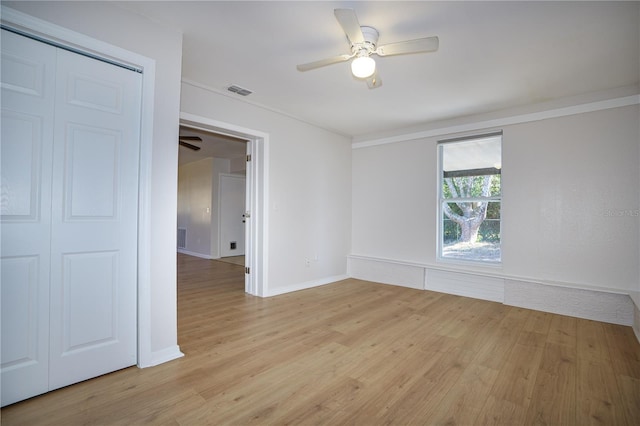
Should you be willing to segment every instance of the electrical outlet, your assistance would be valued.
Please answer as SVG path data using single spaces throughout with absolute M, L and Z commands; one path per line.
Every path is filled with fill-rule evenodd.
M 305 264 L 306 267 L 310 267 L 310 262 L 309 258 L 305 258 L 304 260 Z

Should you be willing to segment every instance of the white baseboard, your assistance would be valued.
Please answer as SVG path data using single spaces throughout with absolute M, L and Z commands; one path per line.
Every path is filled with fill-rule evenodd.
M 426 269 L 425 285 L 425 289 L 428 290 L 474 298 L 484 300 L 499 302 L 503 302 L 504 298 L 504 279 L 497 277 L 455 272 L 435 269 Z
M 141 368 L 146 368 L 155 366 L 161 364 L 183 357 L 184 355 L 180 350 L 179 345 L 174 345 L 176 346 L 169 347 L 162 350 L 151 353 L 151 358 L 149 362 L 142 365 L 137 365 Z
M 177 249 L 177 252 L 183 254 L 206 259 L 211 260 L 213 259 L 213 257 L 209 255 L 201 253 L 193 252 L 183 249 Z
M 333 283 L 339 281 L 349 278 L 349 275 L 338 275 L 324 278 L 317 280 L 310 281 L 273 289 L 267 289 L 267 293 L 265 297 L 270 297 L 292 292 L 311 288 Z
M 409 264 L 390 261 L 381 261 L 377 259 L 372 259 L 349 257 L 348 264 L 348 272 L 350 277 L 363 280 L 418 289 L 424 289 L 425 272 L 423 267 Z
M 634 305 L 629 295 L 611 292 L 565 287 L 512 280 L 506 280 L 505 285 L 505 304 L 564 315 L 616 324 L 628 326 L 632 326 L 634 318 Z
M 532 279 L 503 276 L 498 272 L 454 271 L 451 267 L 447 267 L 356 255 L 349 255 L 349 274 L 353 278 L 382 283 L 435 291 L 497 302 L 530 309 L 633 327 L 636 337 L 640 336 L 640 312 L 632 300 L 633 296 L 640 297 L 638 294 L 632 295 L 614 289 L 598 288 L 587 288 L 586 286 L 538 282 Z

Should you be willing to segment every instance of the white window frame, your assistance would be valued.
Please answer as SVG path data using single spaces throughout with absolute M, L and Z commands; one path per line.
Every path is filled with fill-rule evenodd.
M 502 262 L 502 178 L 501 176 L 500 196 L 460 198 L 444 198 L 443 189 L 443 147 L 448 144 L 454 143 L 458 143 L 494 137 L 499 137 L 502 151 L 502 131 L 493 132 L 448 139 L 437 141 L 438 160 L 437 177 L 436 181 L 438 186 L 437 191 L 437 262 L 455 263 L 463 265 L 477 265 L 491 267 L 502 267 Z M 487 261 L 468 259 L 451 258 L 443 256 L 444 234 L 443 203 L 460 202 L 500 202 L 500 261 Z

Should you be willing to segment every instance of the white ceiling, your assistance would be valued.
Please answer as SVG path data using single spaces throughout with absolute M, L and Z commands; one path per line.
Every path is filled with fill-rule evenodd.
M 122 7 L 136 11 L 183 33 L 183 79 L 238 98 L 225 89 L 234 84 L 254 91 L 245 100 L 349 136 L 360 136 L 452 118 L 495 111 L 568 97 L 638 85 L 640 73 L 640 2 L 460 2 L 300 1 L 294 2 L 144 1 L 121 3 Z M 376 58 L 383 86 L 373 90 L 350 75 L 349 63 L 341 63 L 302 73 L 295 65 L 350 52 L 346 38 L 334 16 L 333 8 L 354 8 L 362 25 L 374 26 L 380 33 L 379 44 L 437 35 L 441 41 L 439 51 L 432 53 Z

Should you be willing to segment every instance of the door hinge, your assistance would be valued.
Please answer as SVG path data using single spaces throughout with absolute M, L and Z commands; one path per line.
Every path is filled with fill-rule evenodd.
M 250 274 L 250 269 L 249 267 L 245 267 L 245 274 Z
M 251 161 L 251 155 L 247 155 L 246 157 L 246 161 L 249 162 Z

